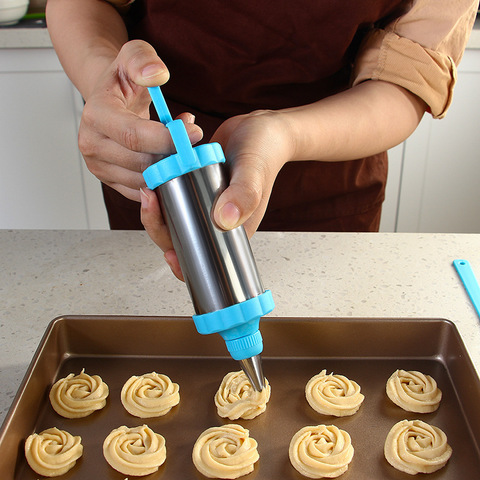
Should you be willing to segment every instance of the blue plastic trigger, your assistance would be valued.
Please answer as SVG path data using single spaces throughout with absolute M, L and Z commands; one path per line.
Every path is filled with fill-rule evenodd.
M 165 125 L 173 120 L 169 110 L 162 92 L 159 86 L 155 87 L 148 87 L 149 92 L 156 110 L 159 117 L 160 122 Z
M 194 169 L 200 166 L 195 155 L 183 122 L 180 119 L 169 122 L 166 126 L 170 132 L 175 147 L 184 168 L 186 170 Z
M 186 171 L 198 167 L 198 163 L 194 154 L 193 149 L 184 125 L 181 120 L 173 120 L 160 87 L 149 87 L 148 89 L 159 118 L 160 122 L 164 124 L 169 130 L 178 155 Z

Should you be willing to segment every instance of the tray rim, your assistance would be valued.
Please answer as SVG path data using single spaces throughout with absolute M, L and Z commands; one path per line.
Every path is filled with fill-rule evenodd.
M 8 432 L 10 424 L 14 421 L 16 409 L 33 375 L 38 364 L 42 358 L 42 353 L 46 347 L 48 339 L 56 329 L 66 322 L 104 320 L 126 322 L 136 319 L 151 321 L 177 321 L 193 323 L 191 316 L 148 316 L 126 315 L 59 315 L 50 321 L 40 340 L 5 418 L 0 428 L 0 446 Z M 318 317 L 314 316 L 304 317 L 276 317 L 272 316 L 264 318 L 261 322 L 282 323 L 291 323 L 298 320 L 310 323 L 324 322 L 331 323 L 335 322 L 364 323 L 374 324 L 375 322 L 402 323 L 414 323 L 420 321 L 424 323 L 435 323 L 446 325 L 450 334 L 453 334 L 460 347 L 465 353 L 466 357 L 462 359 L 463 364 L 467 363 L 469 370 L 474 373 L 479 387 L 480 380 L 460 334 L 454 322 L 444 318 L 425 318 L 399 317 L 395 318 L 383 317 L 366 318 L 362 317 Z M 470 435 L 474 442 L 473 448 L 480 454 L 480 432 L 475 432 L 469 422 Z M 419 358 L 439 360 L 449 371 L 443 355 L 425 356 Z M 462 399 L 456 396 L 463 411 L 464 418 L 468 420 Z M 383 357 L 374 357 L 379 361 Z M 348 357 L 355 360 L 355 357 Z

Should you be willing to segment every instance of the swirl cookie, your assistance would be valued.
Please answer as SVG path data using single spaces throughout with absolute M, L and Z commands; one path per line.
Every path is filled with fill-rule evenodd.
M 104 457 L 111 467 L 124 475 L 141 476 L 147 475 L 156 472 L 166 459 L 166 449 L 165 440 L 163 436 L 154 432 L 147 426 L 143 425 L 138 427 L 130 428 L 123 426 L 113 430 L 106 438 L 103 445 L 103 451 Z
M 239 425 L 233 424 L 229 424 L 218 427 L 213 427 L 206 430 L 199 436 L 195 443 L 192 454 L 192 459 L 195 466 L 200 473 L 210 478 L 235 479 L 245 475 L 253 471 L 255 462 L 260 458 L 257 449 L 257 442 L 249 436 L 249 431 Z
M 327 374 L 325 369 L 309 380 L 305 388 L 305 393 L 307 401 L 312 408 L 319 413 L 329 415 L 340 417 L 353 415 L 357 412 L 364 399 L 364 395 L 360 393 L 360 386 L 355 382 L 342 375 Z
M 66 418 L 83 418 L 104 407 L 106 403 L 106 399 L 109 393 L 109 388 L 98 375 L 89 376 L 83 369 L 79 375 L 70 374 L 65 378 L 58 380 L 53 386 L 50 392 L 49 397 L 52 406 L 57 413 Z
M 154 372 L 138 376 L 132 376 L 124 385 L 121 392 L 121 402 L 125 408 L 131 415 L 142 418 L 156 417 L 165 415 L 175 406 L 179 403 L 180 399 L 179 390 L 179 385 L 172 382 L 170 378 L 166 375 Z
M 25 443 L 25 453 L 28 464 L 37 474 L 48 477 L 53 477 L 63 475 L 74 467 L 77 460 L 83 455 L 83 447 L 81 443 L 81 437 L 77 436 L 73 436 L 69 433 L 55 427 L 43 431 L 39 434 L 33 434 L 28 437 Z
M 443 468 L 449 459 L 452 453 L 452 449 L 447 442 L 447 438 L 444 432 L 437 427 L 428 424 L 419 420 L 407 421 L 409 420 L 403 420 L 392 427 L 387 436 L 384 447 L 384 454 L 387 461 L 396 469 L 411 475 L 419 473 L 431 473 Z
M 223 379 L 219 388 L 215 395 L 214 399 L 217 410 L 219 416 L 233 420 L 240 419 L 252 419 L 263 413 L 266 409 L 266 405 L 270 398 L 271 388 L 267 380 L 265 378 L 265 386 L 261 392 L 257 392 L 253 387 L 243 371 L 229 372 Z
M 289 456 L 292 466 L 301 474 L 306 477 L 315 479 L 324 478 L 334 478 L 339 476 L 346 472 L 354 454 L 354 449 L 351 443 L 351 439 L 348 433 L 333 426 L 317 425 L 319 426 L 308 426 L 303 428 L 296 433 L 291 440 L 289 448 Z
M 437 386 L 436 381 L 430 376 L 417 371 L 396 370 L 388 380 L 386 386 L 386 392 L 391 401 L 406 411 L 420 413 L 431 413 L 438 409 L 442 396 L 442 392 Z

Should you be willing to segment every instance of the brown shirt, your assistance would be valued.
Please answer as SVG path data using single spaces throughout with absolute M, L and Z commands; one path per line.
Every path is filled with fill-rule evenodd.
M 141 38 L 152 44 L 171 72 L 171 79 L 163 88 L 173 116 L 187 110 L 194 113 L 208 140 L 220 123 L 231 116 L 265 108 L 276 109 L 307 104 L 336 93 L 367 79 L 380 79 L 401 85 L 424 99 L 435 117 L 442 117 L 449 106 L 456 77 L 455 65 L 460 60 L 475 17 L 477 2 L 470 0 L 344 0 L 340 11 L 336 2 L 269 0 L 209 1 L 135 0 L 129 12 L 127 24 L 131 38 Z M 370 231 L 378 229 L 387 173 L 386 153 L 347 162 L 298 162 L 286 164 L 277 177 L 261 230 Z

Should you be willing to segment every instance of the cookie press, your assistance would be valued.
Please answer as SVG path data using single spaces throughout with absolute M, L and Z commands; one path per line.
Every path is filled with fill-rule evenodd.
M 201 334 L 219 333 L 225 341 L 228 352 L 234 359 L 239 361 L 243 370 L 256 390 L 261 391 L 265 385 L 260 353 L 263 349 L 263 342 L 259 327 L 260 318 L 273 310 L 274 304 L 271 292 L 263 288 L 249 242 L 243 226 L 227 231 L 218 227 L 213 220 L 213 209 L 217 198 L 228 187 L 228 179 L 225 170 L 225 156 L 219 143 L 210 143 L 192 147 L 182 120 L 173 120 L 159 87 L 151 87 L 149 91 L 160 120 L 169 130 L 177 153 L 163 159 L 147 168 L 143 175 L 148 188 L 155 191 L 159 199 L 162 210 L 195 311 L 193 318 L 197 331 Z

